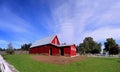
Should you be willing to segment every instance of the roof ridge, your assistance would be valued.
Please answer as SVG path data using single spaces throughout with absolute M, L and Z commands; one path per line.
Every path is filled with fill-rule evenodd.
M 51 43 L 51 42 L 56 35 L 51 36 L 45 37 L 34 42 L 31 47 L 34 47 L 42 45 Z
M 56 36 L 58 35 L 53 35 L 53 36 L 50 42 L 50 44 L 55 37 Z

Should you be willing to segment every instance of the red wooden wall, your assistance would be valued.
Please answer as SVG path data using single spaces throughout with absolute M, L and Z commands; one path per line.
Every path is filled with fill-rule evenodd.
M 63 48 L 64 50 L 64 55 L 66 56 L 70 56 L 70 46 L 67 46 Z
M 60 45 L 60 43 L 56 35 L 51 42 L 52 44 L 48 44 L 36 47 L 30 48 L 29 53 L 32 54 L 46 54 L 50 55 L 50 47 L 52 50 L 52 55 L 61 55 L 61 50 L 60 49 L 61 47 L 55 46 L 56 45 Z M 76 47 L 74 44 L 69 46 L 63 46 L 62 49 L 63 47 L 64 55 L 67 56 L 75 56 L 76 54 Z M 53 43 L 54 45 L 52 45 Z
M 55 36 L 53 40 L 52 39 L 51 43 L 56 45 L 60 45 L 60 43 L 57 36 Z
M 55 47 L 57 46 L 49 45 L 43 45 L 45 46 L 40 46 L 32 48 L 30 48 L 29 53 L 32 54 L 46 54 L 50 55 L 50 48 L 52 48 L 52 55 L 60 55 L 60 51 L 59 48 Z
M 65 46 L 64 49 L 64 55 L 69 56 L 75 56 L 76 54 L 76 46 L 74 45 L 70 45 L 72 46 Z
M 72 56 L 76 56 L 76 47 L 74 43 L 73 46 L 72 44 L 70 50 L 71 48 L 70 52 L 71 51 L 70 55 Z

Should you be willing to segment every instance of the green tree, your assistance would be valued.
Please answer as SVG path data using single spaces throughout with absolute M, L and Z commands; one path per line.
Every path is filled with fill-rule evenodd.
M 112 38 L 107 38 L 105 43 L 104 44 L 105 48 L 103 49 L 107 52 L 109 52 L 109 54 L 118 54 L 119 50 L 119 47 L 115 40 Z
M 14 54 L 14 49 L 11 42 L 10 44 L 9 42 L 8 46 L 7 51 L 6 49 L 7 54 Z
M 100 53 L 101 49 L 101 43 L 94 42 L 93 46 L 91 50 L 91 53 L 94 54 Z
M 0 46 L 0 51 L 4 51 L 3 50 Z
M 100 53 L 101 49 L 101 43 L 98 43 L 94 41 L 92 37 L 86 37 L 83 41 L 83 43 L 80 43 L 78 47 L 79 49 L 78 50 L 83 54 L 88 53 L 97 54 L 95 53 Z
M 80 43 L 77 47 L 77 52 L 81 54 L 85 54 L 85 48 L 82 47 L 84 47 L 83 44 L 84 43 Z
M 31 45 L 31 43 L 27 44 L 23 44 L 21 47 L 22 50 L 24 50 L 28 51 Z

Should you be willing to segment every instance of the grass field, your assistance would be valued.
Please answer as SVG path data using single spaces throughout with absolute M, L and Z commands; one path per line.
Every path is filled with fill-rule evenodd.
M 36 61 L 32 59 L 30 55 L 4 55 L 5 60 L 7 60 L 10 64 L 14 65 L 16 69 L 17 69 L 21 72 L 120 72 L 120 58 L 89 58 L 83 61 L 79 61 L 79 62 L 72 63 L 65 65 L 61 65 L 49 64 Z

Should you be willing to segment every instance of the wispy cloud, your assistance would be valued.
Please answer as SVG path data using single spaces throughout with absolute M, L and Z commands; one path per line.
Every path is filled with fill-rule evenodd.
M 0 47 L 4 47 L 5 48 L 7 46 L 8 42 L 9 41 L 1 40 L 0 41 Z
M 85 36 L 90 36 L 94 37 L 97 41 L 102 41 L 106 38 L 108 37 L 119 38 L 119 34 L 120 30 L 118 26 L 120 26 L 120 19 L 119 21 L 120 13 L 120 2 L 119 0 L 115 1 L 113 0 L 106 1 L 96 0 L 77 0 L 71 1 L 73 0 L 67 0 L 69 1 L 65 2 L 53 9 L 52 10 L 54 21 L 58 24 L 58 28 L 56 27 L 57 32 L 60 37 L 61 38 L 63 42 L 69 42 L 69 43 L 73 42 L 77 43 L 82 42 L 82 41 Z
M 5 37 L 3 41 L 2 39 L 0 42 L 1 43 L 3 44 L 0 44 L 2 47 L 6 47 L 9 42 L 13 43 L 15 46 L 16 47 L 20 47 L 21 44 L 25 43 L 29 43 L 34 40 L 33 38 L 34 36 L 34 38 L 39 37 L 39 32 L 35 27 L 34 25 L 29 22 L 31 21 L 28 21 L 18 15 L 10 10 L 8 7 L 3 5 L 3 6 L 0 7 L 0 12 L 1 10 L 0 15 L 0 31 L 3 31 L 7 33 L 8 35 L 6 39 Z M 12 37 L 11 39 L 8 37 Z
M 120 32 L 120 28 L 115 28 L 103 27 L 104 28 L 100 28 L 98 29 L 84 34 L 84 37 L 88 36 L 92 36 L 95 40 L 99 41 L 104 40 L 106 40 L 106 38 L 111 38 L 112 36 L 115 40 L 116 39 L 120 40 L 120 34 L 119 36 Z
M 24 33 L 29 32 L 28 28 L 30 27 L 30 24 L 20 17 L 15 14 L 16 13 L 11 12 L 11 10 L 9 10 L 6 6 L 2 6 L 1 11 L 0 17 L 1 15 L 0 20 L 0 28 L 3 30 L 7 29 L 8 30 L 14 32 L 26 32 Z
M 8 42 L 4 40 L 0 40 L 0 45 L 4 44 L 8 44 Z
M 10 3 L 1 4 L 0 9 L 0 31 L 6 32 L 7 37 L 11 36 L 13 37 L 12 39 L 8 38 L 3 38 L 3 36 L 1 36 L 0 40 L 1 40 L 5 41 L 3 43 L 11 41 L 12 43 L 16 45 L 16 47 L 20 46 L 20 44 L 27 42 L 31 42 L 44 36 L 55 34 L 58 34 L 59 39 L 60 37 L 61 42 L 71 43 L 75 43 L 77 44 L 83 41 L 83 40 L 86 36 L 90 36 L 94 37 L 94 39 L 98 41 L 102 41 L 106 39 L 104 38 L 111 37 L 112 37 L 119 40 L 120 26 L 120 0 L 75 0 L 63 0 L 55 1 L 57 0 L 46 1 L 48 0 L 42 1 L 31 1 L 27 0 L 25 4 L 17 2 L 18 1 Z M 20 11 L 22 12 L 18 12 L 19 9 L 10 8 L 13 7 L 14 6 L 18 6 L 14 8 L 20 8 Z M 12 7 L 8 7 L 9 5 Z M 25 9 L 24 6 L 21 5 L 25 5 Z M 14 4 L 13 6 L 11 5 Z

